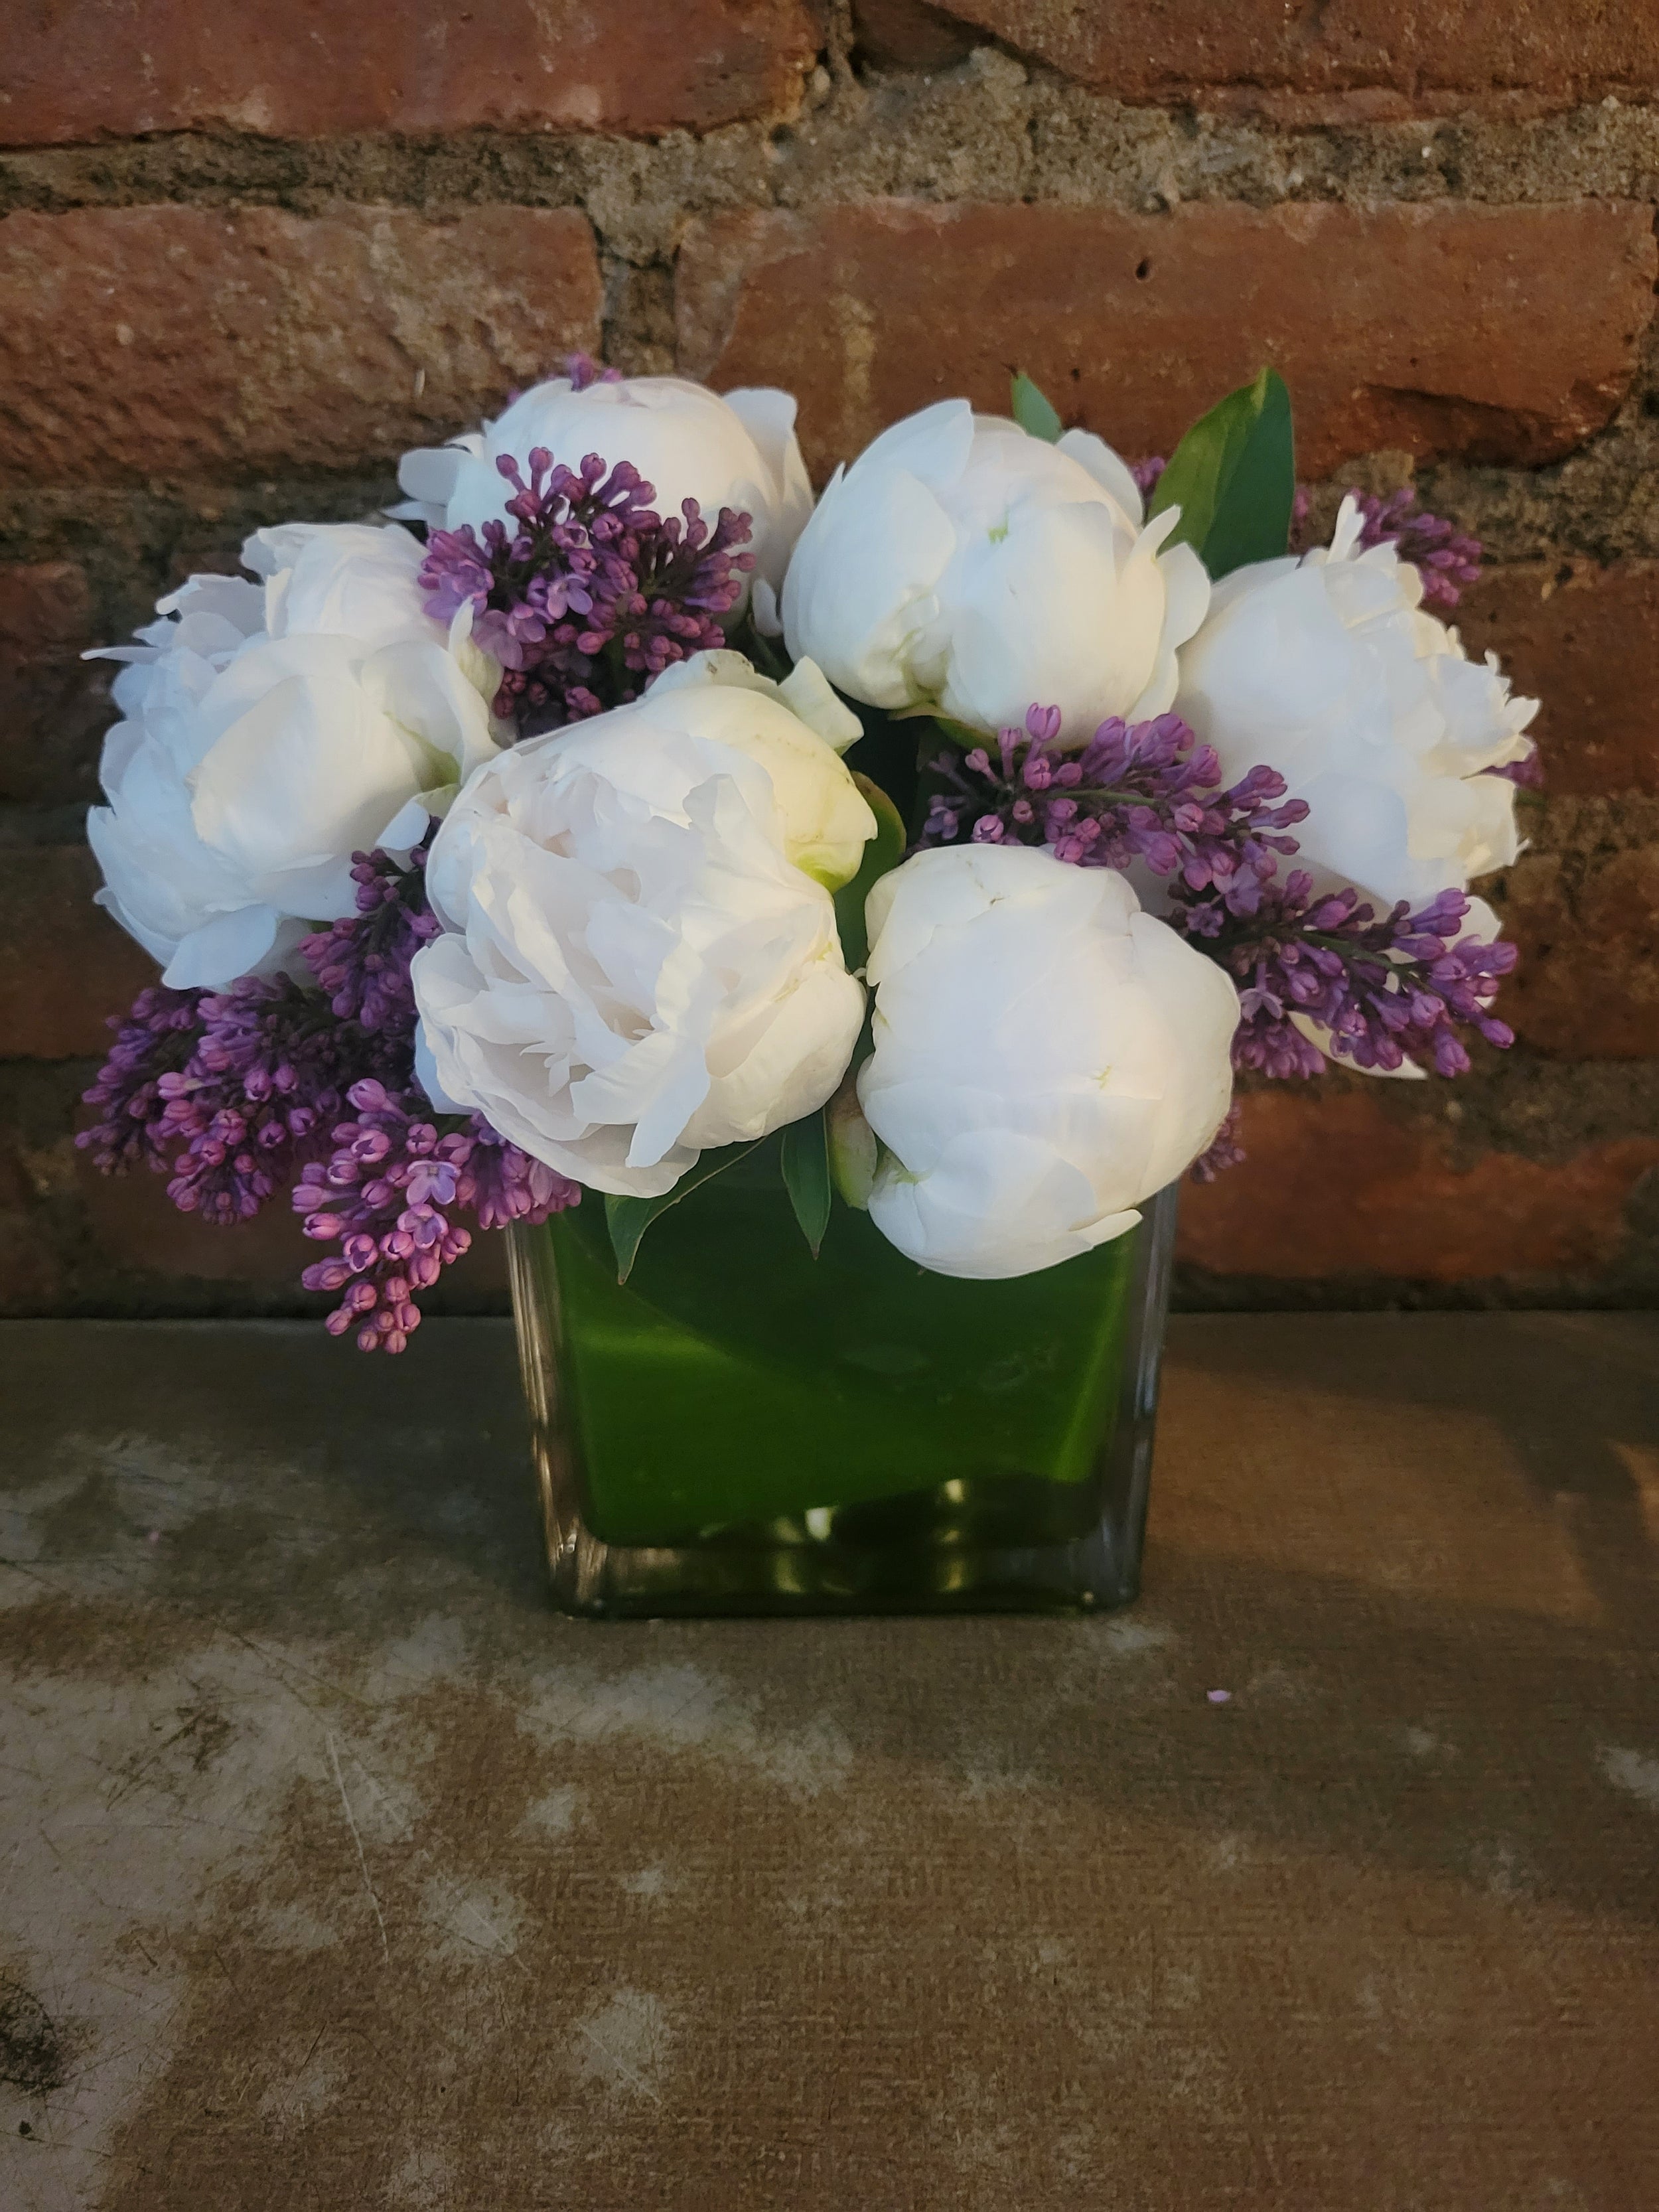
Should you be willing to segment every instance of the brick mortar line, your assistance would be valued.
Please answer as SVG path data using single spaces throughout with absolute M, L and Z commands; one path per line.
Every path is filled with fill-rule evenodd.
M 244 133 L 179 132 L 110 143 L 12 151 L 0 156 L 0 212 L 167 204 L 277 204 L 309 213 L 341 200 L 444 213 L 483 204 L 579 207 L 590 216 L 604 249 L 640 264 L 672 252 L 687 217 L 732 208 L 804 208 L 890 196 L 935 205 L 986 201 L 1154 211 L 1196 199 L 1268 206 L 1292 201 L 1366 205 L 1456 200 L 1508 207 L 1611 197 L 1659 202 L 1659 110 L 1598 104 L 1541 118 L 1438 117 L 1405 122 L 1279 126 L 1167 107 L 1133 106 L 1039 78 L 991 49 L 948 77 L 843 83 L 790 125 L 736 124 L 697 137 L 681 132 L 653 140 L 568 132 L 355 133 L 325 140 L 267 139 Z

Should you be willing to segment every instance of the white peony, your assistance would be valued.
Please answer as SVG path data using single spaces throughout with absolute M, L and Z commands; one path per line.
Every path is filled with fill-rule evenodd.
M 592 452 L 611 465 L 629 461 L 653 488 L 655 509 L 665 517 L 678 516 L 686 498 L 694 499 L 711 528 L 723 507 L 750 514 L 756 613 L 763 628 L 775 629 L 775 599 L 793 544 L 812 506 L 811 487 L 795 436 L 796 403 L 790 394 L 771 388 L 742 389 L 720 396 L 685 380 L 665 376 L 595 380 L 580 386 L 564 376 L 542 382 L 520 395 L 492 422 L 438 449 L 420 449 L 404 455 L 398 478 L 409 502 L 395 513 L 450 530 L 502 517 L 512 491 L 495 464 L 510 456 L 527 475 L 529 453 L 539 447 L 573 470 Z
M 857 1079 L 862 1112 L 886 1150 L 867 1202 L 876 1225 L 910 1260 L 942 1274 L 995 1280 L 1046 1268 L 1123 1234 L 1139 1219 L 1136 1207 L 1180 1175 L 1212 1139 L 1229 1106 L 1238 1000 L 1228 976 L 1164 923 L 1146 914 L 1121 874 L 1065 864 L 1039 848 L 970 844 L 921 852 L 877 882 L 867 902 L 874 1049 Z
M 1358 551 L 1362 520 L 1352 499 L 1344 501 L 1330 549 L 1243 568 L 1215 586 L 1207 620 L 1182 653 L 1176 709 L 1217 752 L 1228 782 L 1263 762 L 1279 769 L 1311 811 L 1295 831 L 1304 864 L 1322 885 L 1353 884 L 1385 907 L 1401 898 L 1415 906 L 1514 860 L 1519 849 L 1512 782 L 1481 771 L 1526 758 L 1536 701 L 1513 697 L 1494 656 L 1471 662 L 1454 631 L 1420 610 L 1421 577 L 1389 544 Z
M 415 580 L 421 550 L 404 531 L 380 527 L 300 526 L 258 533 L 244 555 L 265 583 L 200 575 L 163 600 L 136 646 L 110 649 L 105 656 L 126 662 L 113 689 L 123 717 L 106 735 L 100 771 L 108 805 L 91 811 L 88 836 L 106 878 L 97 899 L 161 963 L 169 986 L 220 988 L 244 974 L 276 972 L 311 926 L 353 911 L 352 852 L 414 845 L 464 778 L 496 748 L 483 696 L 499 679 L 457 633 L 453 651 L 422 611 Z
M 1097 437 L 1074 429 L 1052 447 L 1004 419 L 975 416 L 965 399 L 939 402 L 881 434 L 851 467 L 836 472 L 799 540 L 783 589 L 783 626 L 791 653 L 812 656 L 842 691 L 888 710 L 934 709 L 984 732 L 1019 724 L 1034 702 L 1060 705 L 1064 736 L 1082 742 L 1108 716 L 1145 717 L 1165 711 L 1176 694 L 1176 649 L 1200 627 L 1210 588 L 1201 561 L 1185 545 L 1160 550 L 1179 517 L 1173 508 L 1144 526 L 1140 497 L 1127 466 Z
M 324 635 L 350 636 L 368 650 L 398 642 L 431 640 L 438 635 L 416 582 L 425 555 L 422 544 L 405 529 L 370 524 L 313 525 L 296 523 L 261 529 L 244 542 L 242 564 L 264 580 L 264 629 L 270 636 Z
M 836 853 L 835 880 L 852 873 L 875 820 L 832 748 L 792 713 L 781 691 L 693 663 L 634 703 L 504 752 L 467 786 L 433 844 L 427 884 L 447 933 L 417 954 L 412 973 L 422 1025 L 416 1067 L 434 1102 L 477 1112 L 530 1154 L 593 1188 L 647 1198 L 669 1191 L 705 1149 L 758 1138 L 822 1106 L 841 1082 L 863 1021 L 863 992 L 843 963 L 830 892 L 805 869 Z

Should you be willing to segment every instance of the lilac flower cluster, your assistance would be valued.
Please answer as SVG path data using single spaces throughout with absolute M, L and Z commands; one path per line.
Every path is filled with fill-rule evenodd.
M 939 784 L 919 842 L 925 846 L 969 842 L 1046 844 L 1060 860 L 1124 870 L 1140 861 L 1158 876 L 1176 878 L 1188 895 L 1214 892 L 1231 912 L 1252 913 L 1280 854 L 1296 851 L 1296 840 L 1279 834 L 1307 817 L 1306 802 L 1284 799 L 1285 783 L 1274 771 L 1261 766 L 1224 792 L 1217 755 L 1172 713 L 1132 726 L 1115 717 L 1103 722 L 1080 751 L 1060 749 L 1059 709 L 1032 706 L 1023 730 L 1004 729 L 994 760 L 986 746 L 936 758 L 928 769 Z
M 1473 1030 L 1492 1046 L 1508 1048 L 1514 1033 L 1489 1010 L 1499 982 L 1516 964 L 1514 944 L 1462 935 L 1470 902 L 1462 892 L 1449 888 L 1416 914 L 1402 901 L 1381 917 L 1352 888 L 1319 894 L 1307 872 L 1296 869 L 1283 883 L 1267 884 L 1255 914 L 1243 921 L 1217 898 L 1177 904 L 1170 921 L 1233 975 L 1240 988 L 1242 1018 L 1232 1046 L 1235 1065 L 1273 1077 L 1314 1076 L 1324 1070 L 1328 1053 L 1298 1025 L 1298 1019 L 1328 1035 L 1330 1053 L 1363 1070 L 1389 1073 L 1426 1059 L 1442 1077 L 1467 1073 L 1471 1061 L 1460 1030 Z
M 1289 829 L 1308 815 L 1304 801 L 1284 801 L 1284 778 L 1263 766 L 1223 792 L 1216 756 L 1174 714 L 1133 726 L 1111 719 L 1077 752 L 1060 750 L 1059 710 L 1033 705 L 1021 729 L 1003 729 L 996 745 L 941 757 L 929 767 L 938 787 L 919 843 L 925 847 L 964 842 L 1043 845 L 1062 861 L 1146 872 L 1163 879 L 1162 904 L 1170 923 L 1231 974 L 1240 989 L 1242 1016 L 1231 1048 L 1236 1067 L 1277 1078 L 1319 1074 L 1331 1056 L 1362 1069 L 1395 1072 L 1409 1059 L 1450 1077 L 1469 1069 L 1466 1031 L 1504 1048 L 1513 1034 L 1490 1010 L 1498 984 L 1516 963 L 1513 945 L 1462 935 L 1470 902 L 1449 888 L 1415 914 L 1404 901 L 1381 916 L 1352 888 L 1319 893 L 1305 870 L 1279 880 L 1279 860 L 1299 849 Z M 1206 1182 L 1243 1157 L 1231 1117 L 1193 1171 Z
M 1483 552 L 1480 542 L 1444 519 L 1416 509 L 1416 490 L 1407 486 L 1385 497 L 1353 492 L 1363 520 L 1359 542 L 1364 549 L 1381 544 L 1394 544 L 1400 558 L 1417 567 L 1423 580 L 1423 605 L 1443 618 L 1459 603 L 1462 590 L 1480 580 Z
M 367 1079 L 352 1085 L 348 1096 L 356 1115 L 333 1127 L 333 1151 L 307 1164 L 291 1196 L 308 1237 L 340 1243 L 340 1251 L 304 1270 L 306 1288 L 345 1293 L 325 1324 L 334 1335 L 355 1328 L 359 1349 L 400 1352 L 421 1318 L 414 1293 L 434 1284 L 443 1268 L 471 1249 L 471 1232 L 452 1217 L 456 1210 L 471 1210 L 485 1229 L 516 1220 L 538 1221 L 577 1201 L 578 1187 L 504 1140 L 477 1115 L 465 1125 L 444 1124 L 421 1094 Z
M 529 480 L 511 456 L 495 464 L 513 489 L 506 520 L 486 521 L 481 538 L 471 526 L 431 532 L 419 580 L 434 617 L 448 623 L 463 606 L 471 607 L 473 639 L 504 668 L 495 710 L 526 735 L 588 717 L 633 699 L 668 665 L 726 642 L 719 617 L 738 604 L 754 556 L 741 550 L 750 534 L 750 516 L 723 508 L 712 531 L 690 499 L 683 503 L 682 518 L 662 519 L 650 507 L 654 490 L 629 463 L 610 468 L 594 453 L 573 471 L 538 447 L 528 456 Z
M 426 902 L 422 851 L 405 866 L 380 850 L 354 856 L 357 913 L 307 937 L 300 948 L 316 982 L 245 977 L 221 993 L 150 987 L 116 1024 L 116 1042 L 85 1098 L 100 1114 L 77 1139 L 106 1173 L 145 1164 L 168 1176 L 167 1194 L 180 1209 L 222 1224 L 252 1218 L 279 1189 L 289 1187 L 310 1237 L 342 1242 L 341 1252 L 304 1270 L 305 1287 L 347 1292 L 328 1324 L 336 1334 L 355 1325 L 362 1348 L 401 1352 L 420 1317 L 414 1297 L 471 1243 L 453 1211 L 470 1211 L 483 1229 L 543 1219 L 578 1200 L 579 1188 L 504 1139 L 479 1117 L 436 1116 L 413 1084 L 415 1007 L 409 963 L 438 928 Z
M 300 949 L 337 1019 L 358 1024 L 366 1032 L 411 1031 L 416 1013 L 409 968 L 416 952 L 439 933 L 439 925 L 427 905 L 424 890 L 425 845 L 415 849 L 406 867 L 381 849 L 354 855 L 351 874 L 356 886 L 356 914 L 303 939 Z
M 102 1110 L 99 1120 L 76 1139 L 106 1173 L 144 1164 L 169 1176 L 168 1195 L 181 1210 L 222 1224 L 252 1218 L 287 1179 L 307 1145 L 319 1139 L 342 1103 L 344 1085 L 361 1061 L 318 996 L 285 978 L 270 981 L 248 977 L 220 993 L 149 988 L 118 1024 L 115 1046 L 85 1099 Z

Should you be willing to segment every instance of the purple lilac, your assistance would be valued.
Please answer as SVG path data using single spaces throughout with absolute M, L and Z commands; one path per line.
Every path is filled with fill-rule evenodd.
M 1416 566 L 1423 580 L 1423 606 L 1439 617 L 1446 615 L 1459 604 L 1461 591 L 1480 580 L 1483 550 L 1480 542 L 1444 519 L 1416 509 L 1417 492 L 1407 486 L 1385 497 L 1352 491 L 1363 520 L 1359 542 L 1363 549 L 1382 544 L 1393 544 L 1401 559 Z
M 1513 1032 L 1489 1010 L 1499 982 L 1516 965 L 1516 947 L 1504 941 L 1458 940 L 1470 903 L 1462 892 L 1449 888 L 1414 914 L 1403 900 L 1381 917 L 1352 888 L 1318 894 L 1308 872 L 1297 869 L 1282 884 L 1267 884 L 1255 914 L 1244 918 L 1217 897 L 1176 902 L 1170 921 L 1232 975 L 1240 989 L 1242 1018 L 1233 1042 L 1234 1065 L 1273 1077 L 1313 1076 L 1323 1071 L 1328 1055 L 1291 1018 L 1298 1015 L 1329 1035 L 1333 1057 L 1363 1069 L 1386 1073 L 1426 1058 L 1442 1077 L 1467 1073 L 1471 1062 L 1461 1030 L 1473 1030 L 1491 1046 L 1508 1048 Z
M 337 1019 L 356 1023 L 368 1032 L 411 1030 L 416 1015 L 409 969 L 416 951 L 439 933 L 439 924 L 425 902 L 425 846 L 416 848 L 406 867 L 382 850 L 354 855 L 351 873 L 356 886 L 357 913 L 304 939 L 300 949 Z
M 322 1141 L 361 1056 L 318 995 L 286 979 L 243 978 L 222 993 L 204 993 L 198 1007 L 200 1033 L 195 1054 L 185 1070 L 162 1076 L 159 1086 L 167 1104 L 156 1142 L 172 1154 L 168 1195 L 179 1208 L 222 1224 L 251 1218 L 289 1180 L 309 1147 Z
M 76 1138 L 106 1173 L 143 1164 L 168 1176 L 167 1194 L 180 1209 L 222 1224 L 252 1218 L 289 1176 L 308 1146 L 324 1139 L 347 1082 L 362 1062 L 316 995 L 286 979 L 243 978 L 223 992 L 173 992 L 158 985 L 141 993 L 130 1014 L 117 1024 L 117 1043 L 85 1099 L 103 1109 L 100 1120 Z
M 1193 1180 L 1200 1183 L 1212 1182 L 1230 1168 L 1243 1164 L 1246 1155 L 1240 1141 L 1242 1128 L 1242 1108 L 1238 1103 L 1232 1103 L 1208 1147 L 1193 1164 L 1189 1172 Z
M 576 392 L 583 392 L 597 382 L 615 383 L 622 380 L 622 372 L 617 368 L 600 366 L 591 355 L 577 350 L 566 356 L 563 362 L 564 371 Z
M 82 1095 L 85 1103 L 100 1109 L 98 1119 L 76 1138 L 76 1146 L 92 1152 L 95 1165 L 106 1175 L 123 1172 L 143 1164 L 157 1173 L 166 1170 L 168 1158 L 162 1133 L 168 1103 L 161 1088 L 162 1079 L 185 1070 L 195 1054 L 201 1033 L 199 1006 L 205 994 L 198 990 L 178 991 L 160 984 L 142 990 L 127 1015 L 110 1019 L 116 1038 L 94 1085 Z
M 481 539 L 470 526 L 430 533 L 420 580 L 432 615 L 447 622 L 465 605 L 473 608 L 473 638 L 504 667 L 495 709 L 526 735 L 587 717 L 636 697 L 666 665 L 726 642 L 720 618 L 738 604 L 754 556 L 740 549 L 750 535 L 750 516 L 723 508 L 712 531 L 693 500 L 684 502 L 681 517 L 661 518 L 652 509 L 653 489 L 629 463 L 610 469 L 592 453 L 574 471 L 539 447 L 529 454 L 529 480 L 510 456 L 496 465 L 514 489 L 506 521 L 487 521 Z
M 416 1091 L 390 1091 L 380 1082 L 368 1079 L 353 1084 L 348 1095 L 356 1116 L 336 1125 L 330 1156 L 308 1164 L 291 1196 L 308 1237 L 340 1244 L 340 1250 L 303 1271 L 305 1287 L 344 1294 L 325 1323 L 332 1334 L 355 1329 L 359 1349 L 400 1352 L 421 1319 L 414 1294 L 435 1282 L 441 1271 L 471 1249 L 471 1233 L 453 1214 L 471 1208 L 486 1229 L 517 1219 L 539 1223 L 580 1197 L 576 1185 L 520 1152 L 477 1116 L 463 1126 L 446 1126 Z
M 121 1023 L 109 1059 L 85 1097 L 101 1112 L 78 1139 L 107 1173 L 144 1164 L 169 1176 L 168 1194 L 180 1209 L 222 1224 L 250 1218 L 285 1186 L 314 1237 L 343 1237 L 342 1253 L 305 1271 L 306 1288 L 349 1291 L 329 1325 L 337 1334 L 356 1321 L 362 1346 L 400 1352 L 418 1320 L 414 1295 L 470 1246 L 470 1232 L 441 1209 L 471 1210 L 484 1229 L 545 1218 L 579 1198 L 577 1187 L 500 1136 L 478 1116 L 435 1115 L 413 1085 L 415 1007 L 409 963 L 437 928 L 426 904 L 422 851 L 405 867 L 383 851 L 354 855 L 358 912 L 307 938 L 301 948 L 319 988 L 288 978 L 244 978 L 221 992 L 146 989 Z
M 1080 751 L 1061 749 L 1059 709 L 1032 706 L 1024 728 L 1000 731 L 994 758 L 985 745 L 936 758 L 930 770 L 944 787 L 933 799 L 921 839 L 923 847 L 959 842 L 1045 845 L 1063 861 L 1125 870 L 1139 860 L 1159 876 L 1175 877 L 1188 895 L 1214 892 L 1231 912 L 1251 913 L 1277 866 L 1273 855 L 1295 852 L 1296 840 L 1279 834 L 1307 817 L 1306 802 L 1284 799 L 1285 781 L 1273 770 L 1259 766 L 1224 792 L 1217 756 L 1174 714 L 1130 726 L 1116 717 L 1103 722 Z

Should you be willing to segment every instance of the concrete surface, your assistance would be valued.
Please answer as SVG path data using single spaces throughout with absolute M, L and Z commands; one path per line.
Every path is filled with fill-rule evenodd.
M 1659 1516 L 1659 1319 L 1537 1315 L 1195 1318 L 1175 1325 L 1144 1601 L 1108 1620 L 589 1626 L 545 1610 L 508 1328 L 493 1322 L 433 1323 L 401 1364 L 362 1360 L 302 1324 L 14 1324 L 0 1334 L 0 1661 L 7 1677 L 0 1749 L 0 2203 L 6 2212 L 334 2212 L 334 2209 L 1036 2212 L 1240 2207 L 1632 2212 L 1659 2202 L 1659 1733 L 1653 1571 Z

